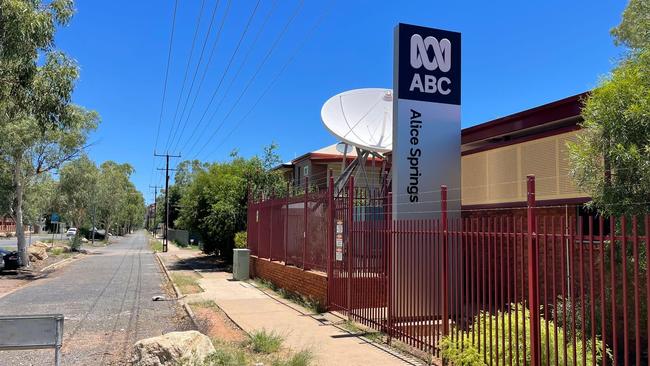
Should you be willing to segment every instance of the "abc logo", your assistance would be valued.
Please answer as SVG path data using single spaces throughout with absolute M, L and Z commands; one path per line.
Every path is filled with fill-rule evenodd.
M 425 69 L 432 71 L 439 69 L 443 72 L 448 72 L 451 67 L 451 42 L 444 37 L 440 42 L 434 36 L 429 36 L 423 39 L 419 34 L 413 34 L 411 38 L 410 49 L 410 63 L 413 68 L 418 69 L 424 66 Z M 428 51 L 430 48 L 434 51 L 430 60 Z
M 439 41 L 434 36 L 429 36 L 423 39 L 421 35 L 417 34 L 412 34 L 410 41 L 410 64 L 415 69 L 423 68 L 428 71 L 433 71 L 438 70 L 445 73 L 451 70 L 451 43 L 448 39 L 444 38 Z M 409 90 L 432 94 L 438 93 L 444 95 L 448 95 L 451 91 L 450 87 L 451 81 L 448 77 L 440 77 L 436 78 L 434 75 L 414 73 Z

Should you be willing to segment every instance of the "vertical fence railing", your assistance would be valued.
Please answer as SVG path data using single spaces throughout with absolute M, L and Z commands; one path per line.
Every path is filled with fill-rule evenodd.
M 16 231 L 16 225 L 14 224 L 1 224 L 0 227 L 0 232 L 5 233 L 15 233 Z M 25 225 L 26 231 L 29 225 Z
M 304 219 L 303 234 L 302 257 L 302 270 L 306 269 L 305 262 L 306 264 L 307 248 L 307 242 L 308 220 L 308 211 L 309 189 L 309 177 L 305 177 L 304 181 L 304 185 L 305 189 L 304 196 L 303 215 Z
M 446 320 L 449 319 L 449 313 L 448 309 L 449 303 L 448 291 L 449 287 L 448 266 L 449 255 L 448 244 L 448 227 L 447 196 L 447 186 L 442 184 L 440 192 L 441 198 L 440 197 L 441 217 L 441 232 L 442 246 L 441 253 L 442 259 L 441 276 L 441 280 L 440 282 L 442 291 L 442 335 L 446 337 L 449 333 L 449 322 Z
M 327 198 L 328 202 L 327 207 L 327 247 L 326 251 L 327 261 L 327 278 L 329 279 L 333 278 L 333 265 L 335 258 L 335 219 L 334 196 L 334 180 L 332 170 L 330 170 L 327 186 Z M 332 286 L 327 286 L 327 304 L 330 304 L 333 295 L 331 294 Z
M 627 217 L 579 216 L 577 208 L 537 206 L 534 177 L 527 177 L 527 205 L 505 211 L 461 211 L 461 218 L 446 215 L 446 187 L 440 187 L 440 218 L 421 220 L 392 220 L 391 196 L 356 187 L 353 181 L 336 192 L 331 177 L 327 194 L 316 193 L 248 203 L 249 246 L 254 254 L 261 255 L 256 238 L 263 237 L 264 220 L 269 219 L 268 207 L 280 205 L 287 211 L 273 213 L 275 223 L 281 217 L 285 240 L 273 240 L 272 247 L 283 246 L 281 251 L 270 250 L 274 258 L 301 268 L 319 268 L 328 275 L 328 305 L 351 319 L 386 333 L 391 341 L 399 341 L 441 357 L 454 350 L 452 344 L 457 344 L 459 354 L 473 349 L 486 365 L 647 365 L 650 340 L 648 255 L 650 251 L 650 217 Z M 340 224 L 343 229 L 343 256 L 337 257 L 335 228 Z M 324 222 L 321 234 L 325 241 L 304 240 L 308 231 L 320 230 L 318 220 Z M 325 215 L 315 214 L 320 204 L 326 207 Z M 292 227 L 299 228 L 300 237 L 291 233 Z M 310 247 L 311 243 L 323 246 L 322 251 Z M 325 253 L 320 264 L 315 253 Z
M 528 270 L 528 308 L 530 312 L 530 330 L 531 366 L 540 366 L 541 362 L 540 353 L 540 319 L 538 290 L 539 282 L 539 262 L 538 254 L 539 254 L 536 228 L 535 205 L 535 178 L 532 174 L 527 177 L 527 238 Z
M 354 196 L 355 192 L 354 179 L 352 175 L 349 179 L 347 203 L 347 224 L 348 230 L 347 241 L 344 245 L 344 256 L 347 266 L 347 294 L 346 299 L 348 314 L 348 318 L 352 312 L 352 288 L 353 284 L 352 280 L 354 275 L 353 260 L 353 248 L 354 242 L 353 238 L 354 224 Z
M 387 333 L 389 342 L 391 341 L 394 334 L 393 330 L 394 304 L 395 299 L 393 290 L 394 288 L 392 273 L 393 263 L 394 239 L 393 235 L 394 231 L 394 223 L 392 217 L 392 209 L 393 205 L 392 198 L 392 193 L 388 192 L 387 207 L 385 228 L 386 232 L 387 258 L 385 262 L 386 264 L 386 276 L 387 288 L 386 295 L 387 299 L 386 308 L 386 326 L 383 330 Z
M 256 199 L 255 194 L 249 192 L 249 199 L 247 207 L 247 241 L 253 255 L 262 258 L 280 262 L 286 265 L 293 265 L 306 270 L 314 270 L 327 272 L 328 258 L 326 245 L 327 241 L 327 226 L 329 225 L 328 210 L 329 201 L 327 192 L 315 191 L 313 186 L 309 192 L 309 182 L 305 180 L 305 189 L 303 193 L 298 195 L 292 195 L 293 191 L 288 185 L 286 196 L 270 195 L 264 199 Z

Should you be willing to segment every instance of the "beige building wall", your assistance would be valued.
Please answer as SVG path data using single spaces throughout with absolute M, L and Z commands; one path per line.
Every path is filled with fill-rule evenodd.
M 577 131 L 565 133 L 480 152 L 463 156 L 461 160 L 462 175 L 461 180 L 462 205 L 475 205 L 525 201 L 526 197 L 526 176 L 533 173 L 536 178 L 536 200 L 566 199 L 588 197 L 573 184 L 569 174 L 569 160 L 566 142 L 576 140 Z

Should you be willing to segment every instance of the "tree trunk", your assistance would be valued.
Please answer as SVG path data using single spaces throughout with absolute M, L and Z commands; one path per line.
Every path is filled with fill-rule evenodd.
M 22 177 L 22 164 L 23 160 L 22 153 L 14 157 L 14 166 L 13 179 L 15 196 L 13 208 L 16 226 L 17 246 L 21 263 L 24 267 L 30 265 L 25 236 L 23 221 L 23 199 L 24 189 Z

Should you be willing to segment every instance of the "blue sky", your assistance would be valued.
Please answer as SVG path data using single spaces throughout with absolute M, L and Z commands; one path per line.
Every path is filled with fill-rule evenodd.
M 608 31 L 618 23 L 625 1 L 437 1 L 306 1 L 302 7 L 298 0 L 261 0 L 228 73 L 223 74 L 258 0 L 233 0 L 220 28 L 229 0 L 220 0 L 199 70 L 195 71 L 216 0 L 206 0 L 189 69 L 187 65 L 202 0 L 179 0 L 166 96 L 157 149 L 181 154 L 184 159 L 196 158 L 209 161 L 226 160 L 234 148 L 243 156 L 252 156 L 273 141 L 279 144 L 279 151 L 284 161 L 336 141 L 320 122 L 320 108 L 329 97 L 342 91 L 364 87 L 392 87 L 393 27 L 402 22 L 462 32 L 462 126 L 467 127 L 593 88 L 600 77 L 609 71 L 623 51 L 613 45 Z M 103 122 L 92 136 L 89 154 L 98 164 L 108 159 L 132 164 L 135 168 L 134 182 L 150 202 L 154 196 L 148 185 L 163 183 L 163 177 L 155 168 L 164 166 L 164 160 L 152 157 L 159 122 L 174 0 L 148 1 L 102 1 L 76 0 L 77 14 L 70 25 L 60 30 L 57 36 L 57 46 L 77 60 L 82 70 L 74 97 L 75 102 L 100 113 Z M 206 67 L 219 27 L 222 31 L 210 64 Z M 275 41 L 292 14 L 296 14 L 280 41 Z M 168 137 L 173 125 L 176 131 L 175 138 Z M 180 96 L 186 71 L 184 94 Z M 187 97 L 193 79 L 192 96 Z

